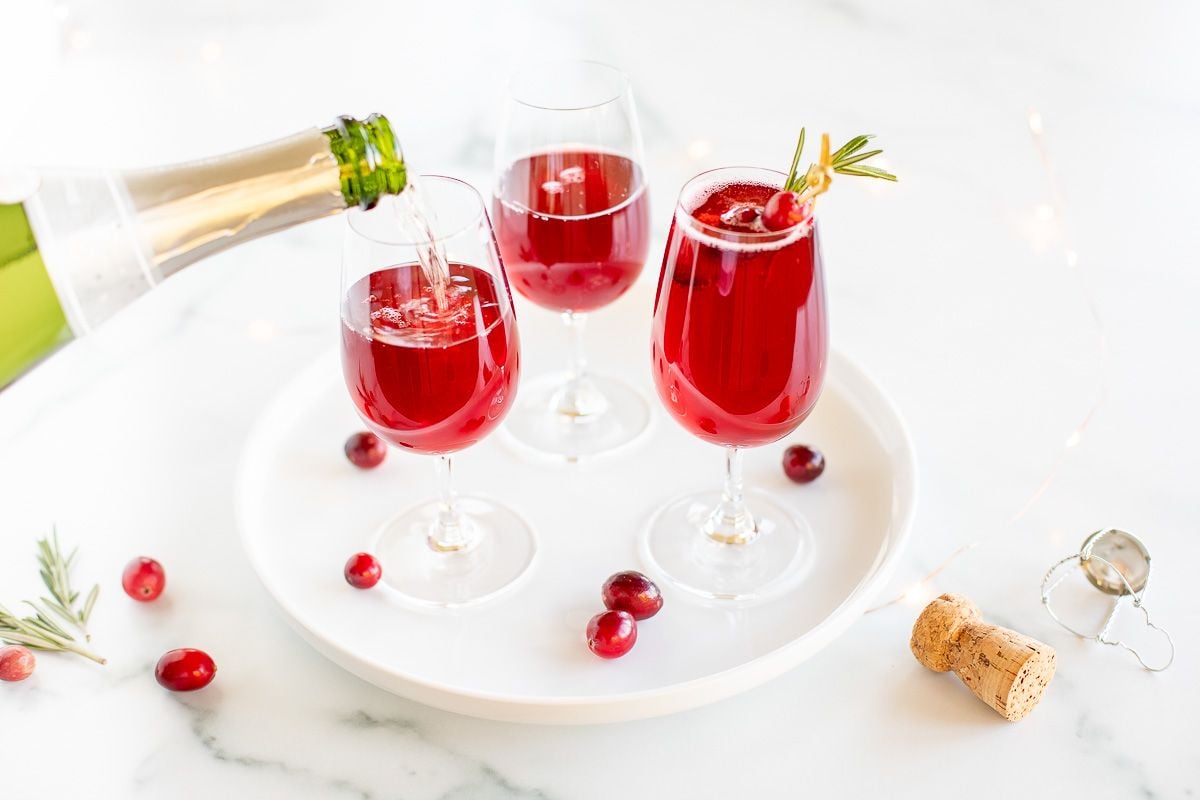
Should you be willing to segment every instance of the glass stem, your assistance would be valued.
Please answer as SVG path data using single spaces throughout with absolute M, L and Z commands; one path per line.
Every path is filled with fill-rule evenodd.
M 451 455 L 443 454 L 436 457 L 437 504 L 438 502 L 437 516 L 429 535 L 429 544 L 435 550 L 442 552 L 452 552 L 464 550 L 470 547 L 474 542 L 469 523 L 461 514 L 458 508 L 456 493 L 453 486 Z
M 753 516 L 745 503 L 743 476 L 743 451 L 735 446 L 727 446 L 725 450 L 725 480 L 721 500 L 704 525 L 704 531 L 711 539 L 726 544 L 745 544 L 757 537 L 758 532 Z
M 568 380 L 556 394 L 554 401 L 554 408 L 557 413 L 574 421 L 588 421 L 597 417 L 607 409 L 607 401 L 587 376 L 587 365 L 583 339 L 586 319 L 585 315 L 566 310 L 562 315 L 568 338 Z
M 568 338 L 568 367 L 569 379 L 572 383 L 576 383 L 584 379 L 586 372 L 586 355 L 584 347 L 584 335 L 586 324 L 586 316 L 570 311 L 565 311 L 562 315 Z

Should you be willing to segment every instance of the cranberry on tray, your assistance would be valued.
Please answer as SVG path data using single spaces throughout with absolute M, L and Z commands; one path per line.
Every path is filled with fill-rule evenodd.
M 378 560 L 373 556 L 367 553 L 356 553 L 346 563 L 344 569 L 344 576 L 347 582 L 352 586 L 359 589 L 368 589 L 374 587 L 382 577 L 382 567 Z
M 624 611 L 609 610 L 596 615 L 589 621 L 587 628 L 587 640 L 589 649 L 597 656 L 607 659 L 613 659 L 624 655 L 633 647 L 637 638 L 637 623 L 632 615 Z
M 657 585 L 645 575 L 636 571 L 623 571 L 610 576 L 602 588 L 602 600 L 607 609 L 627 612 L 639 621 L 652 617 L 663 607 L 663 598 Z
M 348 460 L 357 467 L 361 469 L 372 469 L 380 465 L 385 459 L 387 452 L 387 446 L 385 442 L 373 433 L 364 431 L 351 435 L 344 444 L 344 451 Z
M 788 478 L 797 483 L 809 483 L 817 479 L 823 472 L 825 468 L 825 459 L 822 453 L 814 448 L 804 445 L 794 445 L 785 450 L 783 458 L 783 468 Z

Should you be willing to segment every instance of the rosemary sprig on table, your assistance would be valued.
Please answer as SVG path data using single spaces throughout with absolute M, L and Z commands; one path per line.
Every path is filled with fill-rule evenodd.
M 76 554 L 75 550 L 64 557 L 55 532 L 51 538 L 39 540 L 37 555 L 41 577 L 52 597 L 23 602 L 34 611 L 32 616 L 19 617 L 0 604 L 0 641 L 23 645 L 34 649 L 57 652 L 71 652 L 100 664 L 105 664 L 106 660 L 83 645 L 57 621 L 55 617 L 77 628 L 87 636 L 86 626 L 99 595 L 99 586 L 94 586 L 85 599 L 82 606 L 77 608 L 79 593 L 72 589 L 70 581 L 70 569 Z
M 103 665 L 107 661 L 77 642 L 74 637 L 57 624 L 45 610 L 33 602 L 25 601 L 35 611 L 34 616 L 19 618 L 0 604 L 0 640 L 15 644 L 20 644 L 34 649 L 59 652 L 71 652 Z
M 841 174 L 877 178 L 894 182 L 898 180 L 896 176 L 880 168 L 861 163 L 882 153 L 882 149 L 861 152 L 874 135 L 859 135 L 846 142 L 842 147 L 816 164 L 811 165 L 805 173 L 801 174 L 798 170 L 805 142 L 805 131 L 802 127 L 798 140 L 784 190 L 802 194 L 815 180 L 817 174 L 824 170 L 829 170 Z
M 58 541 L 57 532 L 54 531 L 51 539 L 42 539 L 37 542 L 39 569 L 42 580 L 51 594 L 51 598 L 42 597 L 41 602 L 65 621 L 74 626 L 84 633 L 86 639 L 90 641 L 90 635 L 87 630 L 87 624 L 99 594 L 99 585 L 94 585 L 88 594 L 81 608 L 75 609 L 80 594 L 72 589 L 70 581 L 70 569 L 77 552 L 77 548 L 64 558 Z

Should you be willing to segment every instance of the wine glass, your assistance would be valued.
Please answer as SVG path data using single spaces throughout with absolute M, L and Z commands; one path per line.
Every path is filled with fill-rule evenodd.
M 815 224 L 811 219 L 780 232 L 767 231 L 760 219 L 765 201 L 783 185 L 785 175 L 771 170 L 734 167 L 703 172 L 683 186 L 670 230 L 654 309 L 652 355 L 656 389 L 669 414 L 693 435 L 726 448 L 725 488 L 675 499 L 655 515 L 641 537 L 641 552 L 650 569 L 677 586 L 710 599 L 755 601 L 781 591 L 798 575 L 812 535 L 803 517 L 765 492 L 743 489 L 743 448 L 769 444 L 793 432 L 815 407 L 827 364 L 828 337 L 822 260 Z
M 345 381 L 360 416 L 372 431 L 395 446 L 436 457 L 438 497 L 401 513 L 380 528 L 374 549 L 384 568 L 384 581 L 409 600 L 432 606 L 460 606 L 484 600 L 512 585 L 530 566 L 536 549 L 532 530 L 522 518 L 503 505 L 480 497 L 457 497 L 451 482 L 451 455 L 480 441 L 497 427 L 513 405 L 519 371 L 519 340 L 509 289 L 482 197 L 470 185 L 449 177 L 423 176 L 397 197 L 385 197 L 371 211 L 349 211 L 341 278 L 342 359 Z
M 513 74 L 496 151 L 496 182 L 493 205 L 500 249 L 515 288 L 533 303 L 561 314 L 568 334 L 569 357 L 566 373 L 539 377 L 522 387 L 523 399 L 508 420 L 509 431 L 520 441 L 541 452 L 573 459 L 614 449 L 635 439 L 649 424 L 649 407 L 644 397 L 622 381 L 588 372 L 582 339 L 586 314 L 614 301 L 628 290 L 642 269 L 649 249 L 649 206 L 640 133 L 628 78 L 612 66 L 586 61 L 535 63 Z

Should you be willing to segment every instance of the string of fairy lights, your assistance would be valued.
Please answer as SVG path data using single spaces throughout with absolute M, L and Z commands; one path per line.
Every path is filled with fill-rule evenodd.
M 1095 397 L 1078 423 L 1065 439 L 1045 477 L 1017 510 L 1003 524 L 980 537 L 957 547 L 921 578 L 892 599 L 868 610 L 867 614 L 902 602 L 917 607 L 938 594 L 932 584 L 939 574 L 964 555 L 1005 531 L 1025 517 L 1057 479 L 1071 451 L 1080 444 L 1093 419 L 1108 397 L 1108 343 L 1104 325 L 1086 276 L 1080 266 L 1080 260 L 1067 220 L 1065 205 L 1050 152 L 1045 140 L 1042 114 L 1032 107 L 1027 113 L 1027 124 L 1046 182 L 1050 200 L 1047 212 L 1039 215 L 1052 223 L 1065 268 L 1073 275 L 1091 320 L 1100 360 L 1099 380 Z

